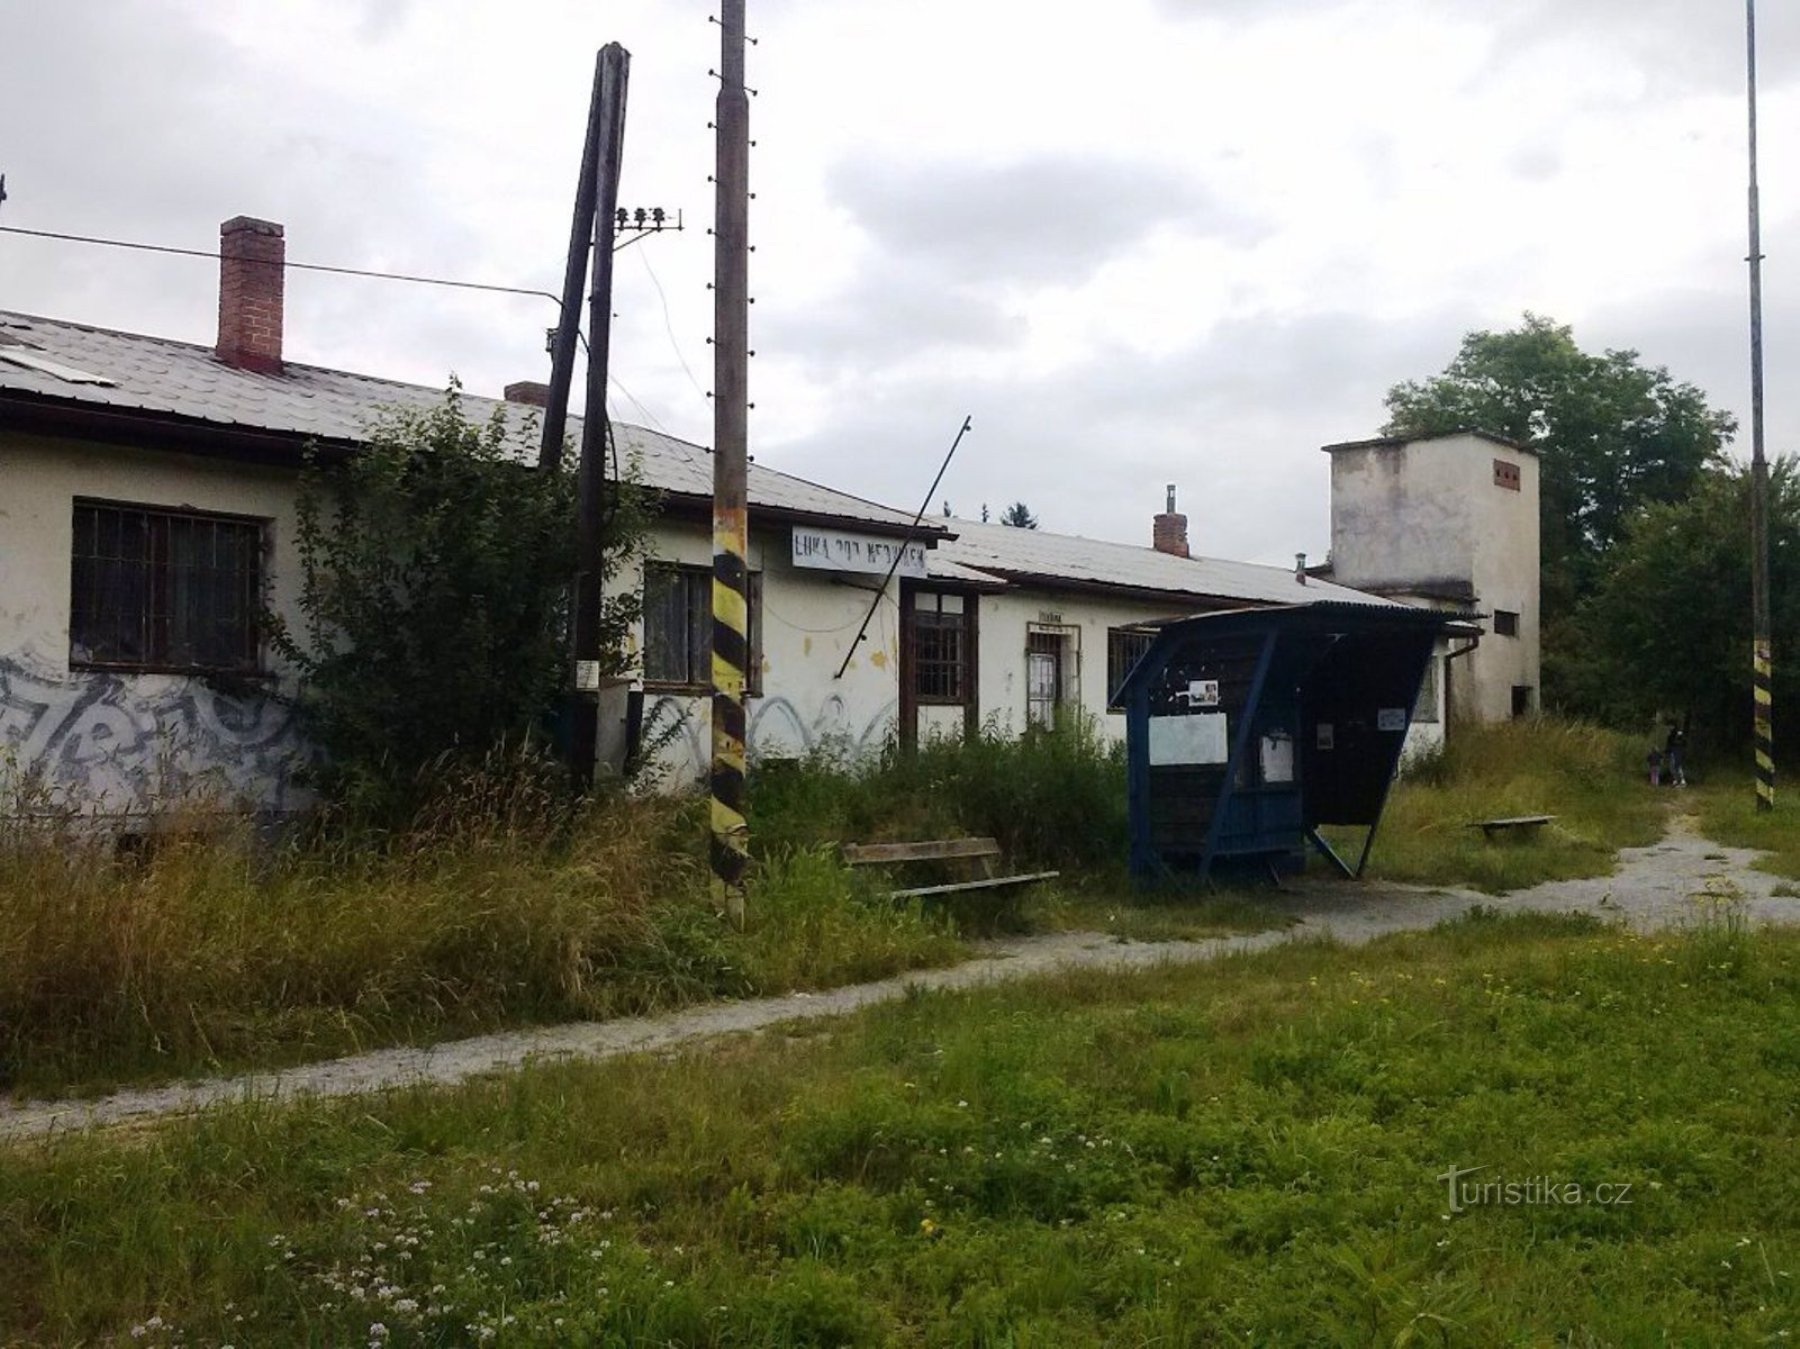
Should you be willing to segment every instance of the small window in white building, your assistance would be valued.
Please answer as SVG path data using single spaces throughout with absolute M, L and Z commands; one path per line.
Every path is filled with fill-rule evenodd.
M 963 595 L 951 593 L 921 592 L 914 594 L 911 607 L 914 695 L 920 704 L 963 704 L 969 700 L 970 638 L 968 616 Z
M 1493 617 L 1493 630 L 1496 636 L 1518 637 L 1519 628 L 1519 615 L 1516 611 L 1496 610 Z
M 73 668 L 250 674 L 260 671 L 266 521 L 256 519 L 93 501 L 74 503 L 71 568 L 70 663 Z
M 1134 628 L 1110 628 L 1108 633 L 1107 685 L 1108 691 L 1108 710 L 1113 711 L 1123 710 L 1119 700 L 1120 688 L 1131 670 L 1154 641 L 1154 630 Z
M 645 684 L 662 690 L 701 693 L 711 690 L 712 574 L 711 568 L 654 563 L 646 565 L 643 614 Z M 749 655 L 746 672 L 747 692 L 755 695 L 761 692 L 762 637 L 761 628 L 761 574 L 750 573 L 747 592 Z

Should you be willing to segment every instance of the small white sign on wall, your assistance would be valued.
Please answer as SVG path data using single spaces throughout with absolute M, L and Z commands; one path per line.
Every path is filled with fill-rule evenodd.
M 1288 784 L 1294 782 L 1294 741 L 1292 736 L 1284 731 L 1275 731 L 1262 737 L 1260 760 L 1262 782 L 1266 785 Z
M 1380 732 L 1404 732 L 1407 728 L 1407 712 L 1405 708 L 1382 708 L 1378 710 L 1377 727 Z
M 792 529 L 792 562 L 796 567 L 886 576 L 892 567 L 896 575 L 917 578 L 926 577 L 926 547 L 921 543 L 913 542 L 902 545 L 900 540 L 797 525 Z
M 1228 716 L 1223 713 L 1202 713 L 1191 715 L 1154 716 L 1149 718 L 1148 750 L 1150 765 L 1155 766 L 1198 765 L 1223 765 L 1229 760 Z

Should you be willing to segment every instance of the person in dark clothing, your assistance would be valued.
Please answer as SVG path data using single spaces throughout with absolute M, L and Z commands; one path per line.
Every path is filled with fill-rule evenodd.
M 1686 787 L 1684 767 L 1685 736 L 1678 725 L 1671 725 L 1666 739 L 1664 757 L 1666 772 L 1666 778 L 1670 785 L 1678 787 Z

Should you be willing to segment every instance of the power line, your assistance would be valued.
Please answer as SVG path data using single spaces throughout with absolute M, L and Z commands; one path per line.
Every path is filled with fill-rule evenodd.
M 648 253 L 640 252 L 639 256 L 659 296 L 665 327 L 672 349 L 691 384 L 704 403 L 707 394 L 698 381 L 687 362 L 674 332 L 666 294 L 648 259 Z
M 283 263 L 284 268 L 432 285 L 461 289 L 544 298 L 561 307 L 561 300 L 551 293 L 535 289 L 329 265 L 289 261 Z M 132 250 L 216 260 L 221 256 L 218 252 L 172 246 L 7 226 L 0 226 L 0 232 L 52 240 L 122 248 Z

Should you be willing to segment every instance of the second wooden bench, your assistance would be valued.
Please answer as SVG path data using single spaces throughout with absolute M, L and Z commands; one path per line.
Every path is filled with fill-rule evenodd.
M 923 862 L 946 862 L 967 861 L 977 865 L 983 874 L 978 879 L 897 890 L 891 893 L 895 899 L 934 896 L 1023 885 L 1057 878 L 1059 871 L 996 875 L 994 863 L 1001 855 L 1000 845 L 993 837 L 982 837 L 899 843 L 847 844 L 842 846 L 842 857 L 847 865 L 894 865 Z

